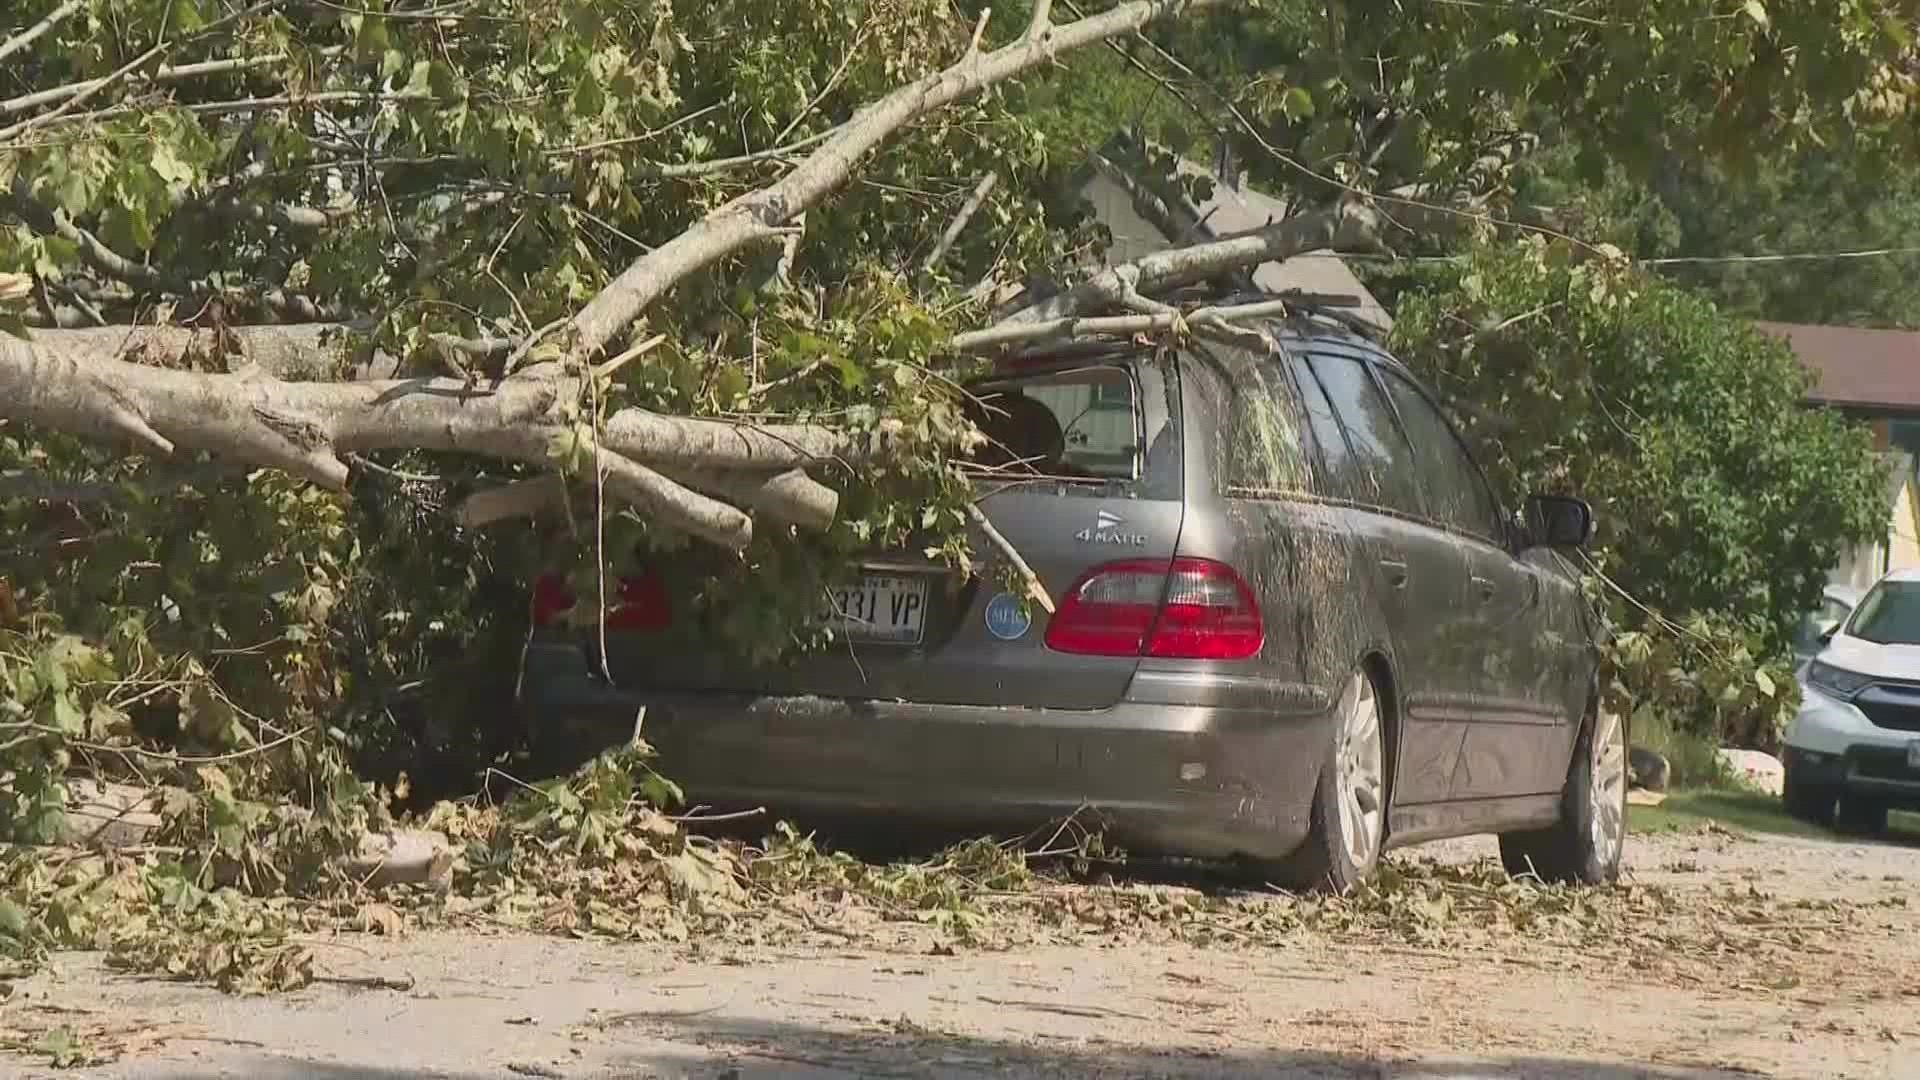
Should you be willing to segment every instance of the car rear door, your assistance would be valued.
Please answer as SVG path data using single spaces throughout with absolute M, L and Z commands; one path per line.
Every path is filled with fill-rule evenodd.
M 838 638 L 827 649 L 777 664 L 754 664 L 709 650 L 664 648 L 663 635 L 619 637 L 608 644 L 616 678 L 637 686 L 953 704 L 1098 709 L 1120 701 L 1140 660 L 1133 655 L 1076 655 L 1048 648 L 1049 615 L 1009 582 L 997 545 L 974 529 L 975 574 L 963 576 L 916 552 L 873 556 L 826 600 Z M 969 385 L 989 442 L 977 455 L 973 475 L 984 517 L 1026 560 L 1056 603 L 1094 567 L 1122 561 L 1157 567 L 1162 577 L 1177 548 L 1183 518 L 1179 386 L 1172 356 L 1137 355 L 1023 365 Z
M 1452 779 L 1473 707 L 1475 672 L 1466 659 L 1478 642 L 1471 607 L 1463 601 L 1470 573 L 1467 558 L 1456 538 L 1431 522 L 1411 446 L 1371 369 L 1371 353 L 1315 339 L 1307 346 L 1309 369 L 1345 435 L 1344 445 L 1322 445 L 1334 494 L 1369 512 L 1351 516 L 1360 549 L 1371 559 L 1380 587 L 1373 591 L 1389 629 L 1399 699 L 1400 737 L 1395 762 L 1395 802 L 1402 807 L 1451 799 Z M 1309 412 L 1316 407 L 1314 394 L 1308 394 Z M 1349 602 L 1367 602 L 1364 593 Z
M 1514 557 L 1498 502 L 1453 427 L 1425 390 L 1394 363 L 1381 363 L 1377 370 L 1415 447 L 1416 463 L 1433 521 L 1455 535 L 1470 569 L 1466 588 L 1456 601 L 1475 632 L 1448 661 L 1472 673 L 1476 699 L 1452 786 L 1455 798 L 1484 798 L 1553 792 L 1563 784 L 1569 735 L 1564 706 L 1564 666 L 1554 640 L 1559 628 L 1544 616 L 1542 571 Z

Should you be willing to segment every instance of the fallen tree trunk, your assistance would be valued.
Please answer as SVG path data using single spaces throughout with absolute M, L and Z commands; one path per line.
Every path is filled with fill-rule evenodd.
M 122 441 L 164 456 L 187 447 L 286 470 L 333 490 L 344 490 L 350 473 L 344 453 L 400 449 L 459 451 L 551 468 L 578 451 L 599 463 L 608 492 L 670 524 L 729 547 L 744 547 L 753 534 L 746 514 L 649 468 L 651 461 L 697 470 L 712 490 L 750 494 L 750 503 L 794 523 L 824 528 L 837 502 L 830 492 L 805 476 L 772 481 L 803 463 L 859 458 L 863 449 L 838 432 L 803 426 L 755 428 L 627 410 L 610 417 L 596 458 L 593 432 L 561 415 L 573 385 L 561 378 L 521 377 L 488 387 L 440 377 L 332 382 L 282 380 L 265 372 L 346 361 L 339 326 L 243 327 L 227 332 L 244 360 L 238 373 L 189 370 L 214 342 L 210 332 L 168 327 L 38 332 L 31 341 L 0 336 L 0 416 L 103 441 Z M 759 480 L 726 472 L 741 465 L 766 471 Z
M 957 351 L 975 351 L 992 335 L 1005 332 L 1008 327 L 1100 314 L 1116 309 L 1142 312 L 1140 298 L 1201 282 L 1227 272 L 1314 251 L 1351 252 L 1379 248 L 1379 214 L 1359 201 L 1348 201 L 1325 209 L 1300 214 L 1252 232 L 1189 246 L 1166 249 L 1103 271 L 1077 286 L 1014 313 L 984 331 L 956 336 L 952 344 Z

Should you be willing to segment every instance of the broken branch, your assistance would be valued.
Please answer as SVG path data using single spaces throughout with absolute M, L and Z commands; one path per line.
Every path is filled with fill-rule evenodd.
M 1035 323 L 1005 322 L 983 330 L 956 335 L 949 345 L 956 352 L 970 353 L 989 352 L 1005 346 L 1092 335 L 1103 336 L 1127 336 L 1173 330 L 1183 325 L 1198 330 L 1210 325 L 1221 326 L 1247 321 L 1285 316 L 1297 307 L 1299 301 L 1281 299 L 1240 305 L 1198 308 L 1188 313 L 1172 310 L 1150 314 L 1097 317 L 1072 316 Z
M 980 179 L 969 198 L 963 205 L 923 264 L 923 271 L 930 271 L 942 261 L 953 244 L 984 203 L 998 182 L 998 173 L 987 172 Z
M 327 356 L 343 356 L 339 326 L 239 327 L 227 332 L 248 365 L 246 375 L 174 370 L 193 350 L 205 347 L 207 335 L 183 328 L 155 327 L 39 332 L 31 342 L 0 337 L 0 416 L 106 441 L 130 439 L 161 455 L 181 446 L 287 470 L 332 489 L 344 490 L 349 476 L 344 453 L 406 448 L 472 453 L 551 468 L 573 433 L 562 413 L 573 384 L 559 379 L 515 378 L 486 389 L 445 377 L 334 382 L 282 381 L 268 372 L 322 366 Z M 857 440 L 827 429 L 801 425 L 755 428 L 624 410 L 609 417 L 598 458 L 609 492 L 676 528 L 737 549 L 752 539 L 748 515 L 663 475 L 643 461 L 677 469 L 780 519 L 816 528 L 831 523 L 838 496 L 795 469 L 799 464 L 860 454 Z M 475 521 L 499 508 L 482 499 Z
M 1043 322 L 1124 305 L 1130 295 L 1161 293 L 1229 271 L 1318 250 L 1351 251 L 1378 247 L 1378 217 L 1371 209 L 1353 201 L 1327 209 L 1304 213 L 1247 234 L 1153 253 L 1132 263 L 1108 269 L 1085 282 L 1008 317 L 1002 324 Z
M 536 517 L 565 503 L 565 481 L 556 474 L 546 474 L 477 492 L 465 499 L 458 512 L 458 518 L 463 528 L 476 529 L 502 521 L 521 518 Z
M 726 203 L 665 244 L 639 258 L 575 315 L 572 322 L 579 350 L 591 356 L 617 337 L 642 311 L 682 279 L 749 244 L 767 239 L 847 181 L 859 160 L 899 130 L 929 113 L 1050 60 L 1057 54 L 1134 30 L 1162 17 L 1213 2 L 1209 0 L 1132 0 L 1108 11 L 1055 29 L 1044 41 L 1024 39 L 988 53 L 969 53 L 954 65 L 899 88 L 865 108 L 779 182 Z
M 691 487 L 726 497 L 730 501 L 753 507 L 778 520 L 819 532 L 830 529 L 837 513 L 839 493 L 809 477 L 803 469 L 795 468 L 775 473 L 755 473 L 740 471 L 678 469 L 670 471 L 673 477 Z
M 1028 595 L 1050 615 L 1056 611 L 1055 603 L 1039 578 L 1012 543 L 993 524 L 977 505 L 968 503 L 968 512 L 971 520 L 1010 563 L 1023 580 Z
M 68 0 L 37 23 L 0 44 L 0 60 L 24 49 L 53 29 L 66 18 L 87 5 L 88 0 Z

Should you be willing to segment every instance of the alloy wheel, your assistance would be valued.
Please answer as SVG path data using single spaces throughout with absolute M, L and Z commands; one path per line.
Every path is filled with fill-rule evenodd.
M 1357 868 L 1367 867 L 1378 852 L 1381 843 L 1385 788 L 1383 731 L 1380 704 L 1371 680 L 1362 673 L 1354 676 L 1345 693 L 1337 759 L 1339 768 L 1339 804 L 1343 841 L 1350 863 Z

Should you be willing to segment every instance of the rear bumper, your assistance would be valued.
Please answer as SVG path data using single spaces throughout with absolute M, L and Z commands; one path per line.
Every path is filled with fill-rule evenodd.
M 685 789 L 690 800 L 717 806 L 758 805 L 805 815 L 873 817 L 1024 832 L 1075 812 L 1129 850 L 1201 857 L 1279 858 L 1291 852 L 1307 832 L 1312 795 L 1331 732 L 1331 709 L 1308 694 L 1276 694 L 1266 708 L 1128 701 L 1103 710 L 1075 711 L 822 698 L 609 689 L 563 652 L 530 657 L 520 701 L 534 730 L 602 745 L 628 736 L 642 708 L 641 733 L 662 755 L 662 770 Z

